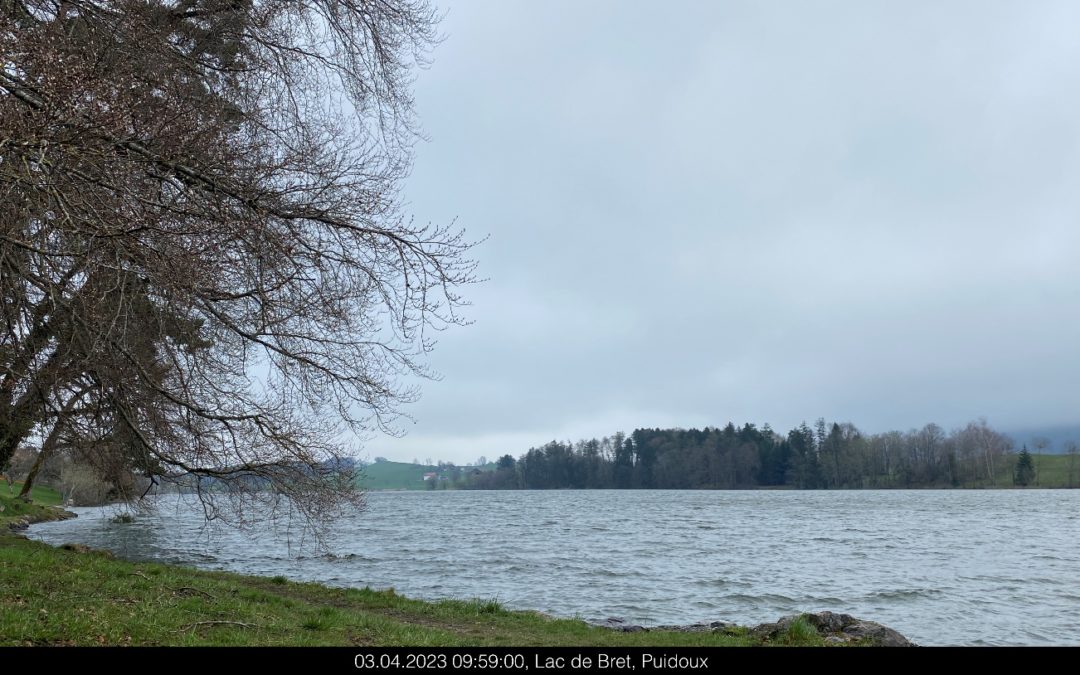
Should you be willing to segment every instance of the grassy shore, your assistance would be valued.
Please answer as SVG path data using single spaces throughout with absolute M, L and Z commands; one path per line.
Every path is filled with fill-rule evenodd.
M 31 541 L 9 532 L 8 523 L 24 518 L 51 519 L 54 508 L 40 504 L 27 505 L 2 494 L 0 518 L 0 645 L 83 645 L 490 646 L 741 646 L 762 644 L 747 629 L 735 628 L 723 632 L 689 633 L 666 631 L 623 633 L 572 620 L 550 618 L 534 612 L 509 611 L 493 600 L 451 600 L 427 602 L 405 598 L 389 590 L 329 588 L 318 584 L 293 582 L 281 577 L 268 578 L 198 570 L 158 564 L 131 563 L 79 547 L 69 550 Z M 822 638 L 801 628 L 773 644 L 822 645 Z
M 40 486 L 35 486 L 31 489 L 30 493 L 33 504 L 46 506 L 59 505 L 62 501 L 60 493 L 54 489 Z M 0 485 L 0 490 L 7 490 L 8 497 L 13 497 L 21 491 L 22 487 L 22 482 L 15 482 L 9 491 L 4 485 Z M 4 516 L 5 512 L 0 512 L 0 517 Z
M 66 513 L 54 506 L 61 504 L 61 498 L 59 493 L 53 489 L 41 487 L 34 487 L 31 491 L 32 502 L 28 503 L 16 498 L 21 488 L 21 483 L 16 483 L 9 493 L 7 485 L 0 485 L 0 520 L 0 533 L 7 533 L 10 525 L 20 522 L 43 522 L 60 519 L 67 517 Z

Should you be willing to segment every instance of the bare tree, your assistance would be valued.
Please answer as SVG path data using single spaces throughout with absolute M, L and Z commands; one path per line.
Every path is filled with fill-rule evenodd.
M 970 423 L 957 434 L 961 445 L 970 447 L 970 454 L 975 457 L 979 457 L 987 482 L 992 485 L 997 485 L 997 474 L 1004 461 L 1004 457 L 1013 449 L 1013 442 L 1009 437 L 992 429 L 985 418 L 981 418 L 976 422 Z
M 1068 456 L 1068 480 L 1067 487 L 1072 488 L 1077 487 L 1077 457 L 1080 456 L 1080 446 L 1074 441 L 1069 440 L 1065 445 L 1066 452 Z
M 3 473 L 8 489 L 9 493 L 14 493 L 14 486 L 16 482 L 25 478 L 36 461 L 36 457 L 38 453 L 27 447 L 21 447 L 15 451 L 9 460 L 6 466 L 3 467 Z
M 345 432 L 395 431 L 399 405 L 416 395 L 402 375 L 430 376 L 422 356 L 433 347 L 432 332 L 461 322 L 459 289 L 474 280 L 469 242 L 455 228 L 415 225 L 400 212 L 399 190 L 418 134 L 411 97 L 411 75 L 436 41 L 437 17 L 424 0 L 0 0 L 0 466 L 23 441 L 38 439 L 43 453 L 64 452 L 80 458 L 115 486 L 126 472 L 182 483 L 201 494 L 207 515 L 242 522 L 243 511 L 222 509 L 221 494 L 236 508 L 255 501 L 285 502 L 316 523 L 359 498 L 347 473 Z
M 1035 459 L 1035 474 L 1034 478 L 1036 487 L 1039 485 L 1039 480 L 1040 472 L 1043 456 L 1052 445 L 1052 441 L 1048 438 L 1043 436 L 1039 436 L 1032 439 L 1033 446 L 1036 450 Z
M 62 466 L 58 486 L 63 503 L 74 505 L 98 505 L 103 503 L 107 498 L 110 486 L 104 481 L 89 467 L 69 460 Z

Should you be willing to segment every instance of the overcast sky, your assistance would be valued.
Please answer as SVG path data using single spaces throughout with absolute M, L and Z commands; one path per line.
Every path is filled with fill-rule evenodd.
M 1080 422 L 1080 39 L 1080 2 L 649 2 L 453 0 L 443 3 L 445 39 L 416 83 L 418 113 L 431 141 L 421 145 L 404 196 L 419 221 L 446 222 L 455 216 L 473 237 L 491 236 L 476 252 L 486 284 L 468 289 L 474 325 L 444 334 L 430 361 L 444 379 L 425 383 L 405 439 L 370 439 L 364 453 L 404 461 L 429 458 L 460 462 L 521 452 L 552 439 L 575 440 L 645 426 L 699 426 L 751 421 L 784 431 L 806 419 L 849 420 L 864 430 L 908 429 L 934 421 L 949 429 L 982 415 L 1000 429 Z

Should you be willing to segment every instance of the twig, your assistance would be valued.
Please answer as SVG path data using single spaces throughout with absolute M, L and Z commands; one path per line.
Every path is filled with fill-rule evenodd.
M 205 591 L 192 587 L 185 586 L 183 587 L 168 587 L 176 594 L 199 594 L 211 599 L 216 599 L 215 596 Z
M 216 597 L 208 592 L 199 589 L 194 587 L 186 586 L 177 587 L 165 586 L 175 594 L 197 594 L 202 595 L 208 598 L 216 600 Z M 131 575 L 140 577 L 149 581 L 152 581 L 151 577 L 140 571 L 137 570 L 130 573 Z
M 218 620 L 212 620 L 208 621 L 201 621 L 192 623 L 181 627 L 181 630 L 193 630 L 198 627 L 205 626 L 230 625 L 253 629 L 258 627 L 254 625 L 238 621 Z

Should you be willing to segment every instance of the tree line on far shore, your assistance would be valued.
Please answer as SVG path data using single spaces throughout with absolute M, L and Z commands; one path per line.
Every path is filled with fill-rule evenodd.
M 785 434 L 751 424 L 695 429 L 638 429 L 627 435 L 620 432 L 608 437 L 571 442 L 553 441 L 517 457 L 505 454 L 497 461 L 495 470 L 466 476 L 459 486 L 468 489 L 699 489 L 790 488 L 809 489 L 995 487 L 1038 485 L 1038 466 L 1026 446 L 1017 454 L 1012 439 L 979 420 L 948 433 L 933 422 L 917 430 L 866 434 L 850 423 L 828 423 L 820 418 L 812 427 L 804 423 Z M 1077 444 L 1067 444 L 1060 485 L 1075 488 L 1080 480 Z

